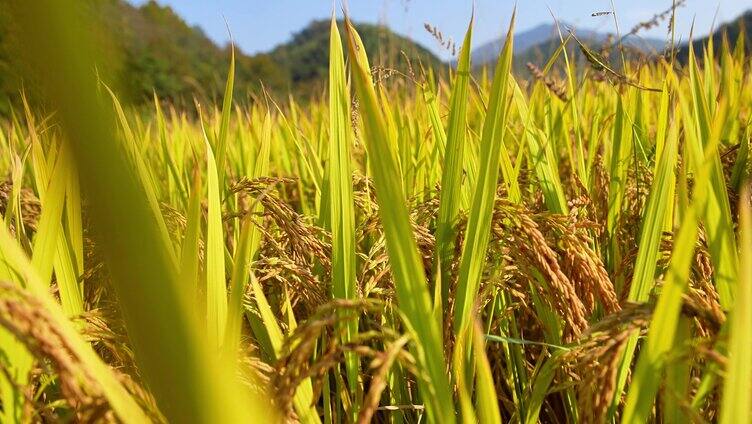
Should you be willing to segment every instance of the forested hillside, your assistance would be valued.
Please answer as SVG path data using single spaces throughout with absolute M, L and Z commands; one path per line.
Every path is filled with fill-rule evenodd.
M 221 95 L 230 58 L 230 45 L 218 46 L 198 27 L 188 25 L 172 8 L 150 1 L 138 7 L 121 0 L 83 0 L 89 3 L 88 13 L 93 14 L 91 21 L 99 24 L 97 31 L 102 33 L 102 45 L 111 63 L 103 63 L 101 68 L 111 70 L 117 77 L 120 94 L 126 101 L 138 103 L 149 101 L 154 91 L 161 98 L 178 104 L 191 105 L 194 97 L 213 100 Z M 284 96 L 289 92 L 306 96 L 318 94 L 324 86 L 328 63 L 328 24 L 323 21 L 314 21 L 287 41 L 268 53 L 249 55 L 236 48 L 236 68 L 235 83 L 237 99 L 242 99 L 259 91 L 262 83 L 270 91 Z M 441 62 L 426 49 L 382 26 L 367 24 L 357 24 L 373 65 L 393 67 L 406 72 L 404 53 L 413 61 L 430 66 L 438 66 Z M 0 0 L 0 114 L 8 114 L 10 101 L 17 101 L 22 86 L 33 97 L 34 87 L 24 83 L 20 76 L 29 74 L 19 67 L 18 56 L 23 53 L 23 43 L 18 43 L 13 24 L 8 17 L 8 0 Z

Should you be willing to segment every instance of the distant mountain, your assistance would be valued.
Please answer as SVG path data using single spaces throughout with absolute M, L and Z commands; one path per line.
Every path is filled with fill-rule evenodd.
M 313 90 L 328 78 L 330 20 L 320 20 L 311 23 L 293 36 L 291 40 L 273 49 L 269 54 L 272 59 L 285 66 L 289 74 L 291 84 L 301 90 Z M 356 28 L 364 44 L 371 65 L 398 70 L 404 73 L 408 71 L 407 57 L 416 70 L 421 62 L 425 67 L 437 70 L 444 66 L 440 59 L 427 49 L 411 40 L 395 33 L 385 26 L 366 24 L 356 24 Z M 338 22 L 341 36 L 346 37 L 343 22 Z
M 517 57 L 527 56 L 531 53 L 530 49 L 536 49 L 541 52 L 554 51 L 559 45 L 559 34 L 555 24 L 542 24 L 528 30 L 516 32 L 514 38 L 514 52 Z M 504 37 L 483 44 L 475 49 L 472 55 L 472 62 L 474 66 L 482 66 L 494 63 L 504 43 Z M 568 28 L 574 28 L 575 35 L 581 40 L 586 43 L 599 46 L 609 39 L 609 34 L 586 29 L 580 29 L 565 23 L 560 23 L 562 34 L 566 37 Z M 662 50 L 664 46 L 664 41 L 655 39 L 630 36 L 623 41 L 626 46 L 648 53 Z
M 555 25 L 550 24 L 541 24 L 533 28 L 515 33 L 514 40 L 514 53 L 520 53 L 536 45 L 552 40 L 556 33 Z M 482 65 L 492 63 L 496 60 L 504 44 L 505 38 L 502 37 L 483 44 L 473 50 L 471 60 L 474 65 Z
M 716 54 L 720 51 L 724 36 L 726 36 L 732 49 L 735 48 L 737 43 L 740 39 L 740 34 L 747 54 L 752 53 L 752 34 L 748 31 L 752 30 L 752 10 L 747 11 L 735 19 L 722 25 L 709 36 L 699 39 L 693 41 L 695 52 L 700 57 L 703 55 L 701 46 L 705 46 L 712 36 Z M 689 53 L 689 44 L 685 44 L 679 50 L 677 54 L 679 61 L 684 62 L 688 59 Z

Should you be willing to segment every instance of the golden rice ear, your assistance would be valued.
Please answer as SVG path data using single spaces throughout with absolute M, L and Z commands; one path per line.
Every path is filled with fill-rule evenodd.
M 30 293 L 22 288 L 3 280 L 0 284 L 0 292 L 2 296 L 0 303 L 0 324 L 5 330 L 9 331 L 37 358 L 49 360 L 59 379 L 64 397 L 72 407 L 84 414 L 98 404 L 107 402 L 95 378 L 87 368 L 84 360 L 76 355 L 75 350 L 58 327 L 55 318 L 50 315 L 43 304 Z
M 529 61 L 526 65 L 528 69 L 537 81 L 539 81 L 543 83 L 549 91 L 561 100 L 561 101 L 566 102 L 569 100 L 565 87 L 562 82 L 557 81 L 553 78 L 545 75 L 542 70 Z

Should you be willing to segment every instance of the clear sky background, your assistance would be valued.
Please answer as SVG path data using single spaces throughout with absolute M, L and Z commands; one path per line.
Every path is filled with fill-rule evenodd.
M 329 18 L 334 7 L 333 0 L 157 0 L 161 4 L 171 5 L 189 24 L 200 26 L 217 43 L 224 44 L 228 39 L 223 16 L 227 19 L 237 45 L 246 53 L 264 52 L 290 39 L 291 35 L 306 26 L 311 20 Z M 461 41 L 467 26 L 474 3 L 476 14 L 476 23 L 474 31 L 474 46 L 480 45 L 504 34 L 515 3 L 511 0 L 349 0 L 348 9 L 354 20 L 385 24 L 395 31 L 417 41 L 446 59 L 447 55 L 423 28 L 425 22 L 436 26 L 448 37 Z M 553 21 L 549 9 L 561 20 L 580 28 L 587 28 L 607 32 L 616 32 L 613 17 L 590 17 L 593 12 L 611 10 L 611 0 L 518 0 L 517 31 L 534 27 L 539 24 Z M 685 41 L 688 37 L 694 19 L 696 35 L 707 35 L 715 19 L 718 24 L 733 19 L 744 11 L 752 8 L 752 0 L 687 0 L 686 5 L 677 11 L 677 34 Z M 613 0 L 622 33 L 630 30 L 636 23 L 650 19 L 653 15 L 671 6 L 672 0 Z M 661 39 L 667 39 L 667 23 L 641 34 Z M 336 15 L 341 16 L 342 0 L 337 0 Z M 147 0 L 129 0 L 140 5 Z

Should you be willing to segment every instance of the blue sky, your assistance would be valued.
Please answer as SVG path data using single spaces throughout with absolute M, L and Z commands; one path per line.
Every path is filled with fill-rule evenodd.
M 329 18 L 335 3 L 329 0 L 157 0 L 161 4 L 171 5 L 188 23 L 199 25 L 213 39 L 219 43 L 227 42 L 228 37 L 223 18 L 226 18 L 238 46 L 247 54 L 266 51 L 283 42 L 313 19 Z M 476 23 L 474 33 L 474 46 L 498 37 L 505 30 L 515 2 L 510 0 L 350 0 L 348 8 L 354 20 L 386 24 L 395 31 L 412 38 L 446 58 L 430 35 L 423 28 L 425 21 L 437 26 L 445 35 L 457 40 L 462 40 L 474 3 L 476 12 Z M 611 10 L 611 0 L 518 0 L 518 31 L 552 20 L 549 8 L 560 19 L 578 27 L 595 29 L 606 32 L 615 32 L 613 17 L 591 17 L 592 12 Z M 677 17 L 677 33 L 684 39 L 688 38 L 693 18 L 696 34 L 706 34 L 710 29 L 717 11 L 717 23 L 732 19 L 747 9 L 752 9 L 752 0 L 687 0 L 685 7 L 679 9 Z M 622 32 L 627 31 L 635 24 L 670 6 L 672 0 L 613 0 Z M 663 24 L 644 35 L 665 39 L 667 26 Z M 336 11 L 341 16 L 341 0 L 337 0 Z M 147 0 L 130 0 L 137 5 Z

